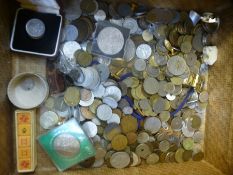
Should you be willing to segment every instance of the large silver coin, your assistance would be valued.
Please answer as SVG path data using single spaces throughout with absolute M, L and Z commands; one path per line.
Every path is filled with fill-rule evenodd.
M 98 35 L 97 40 L 97 44 L 100 50 L 105 54 L 110 55 L 114 55 L 118 53 L 123 49 L 124 43 L 124 37 L 120 30 L 114 27 L 107 27 L 103 29 L 102 29 Z
M 174 75 L 183 75 L 181 74 L 185 73 L 186 69 L 187 66 L 185 61 L 184 58 L 183 58 L 179 56 L 174 56 L 170 58 L 167 63 L 167 67 L 170 73 L 172 73 Z
M 35 39 L 41 38 L 44 35 L 45 31 L 45 25 L 43 21 L 39 19 L 35 18 L 31 19 L 26 23 L 26 31 L 29 36 Z

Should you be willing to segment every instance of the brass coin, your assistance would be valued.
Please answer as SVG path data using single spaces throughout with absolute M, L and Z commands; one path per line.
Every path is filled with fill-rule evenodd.
M 117 114 L 120 118 L 124 115 L 123 114 L 121 110 L 117 108 L 118 109 L 113 109 L 112 112 L 113 113 Z
M 126 134 L 127 139 L 128 141 L 128 145 L 134 144 L 137 140 L 137 134 L 134 132 L 130 132 Z
M 104 138 L 111 141 L 115 136 L 121 133 L 121 129 L 119 125 L 115 123 L 111 123 L 107 125 L 104 130 Z
M 81 50 L 77 50 L 74 55 L 76 59 L 76 63 L 83 67 L 87 67 L 88 66 L 91 64 L 93 59 L 91 54 L 90 54 L 86 52 Z
M 119 134 L 115 136 L 114 136 L 111 142 L 112 148 L 117 151 L 120 151 L 125 149 L 128 143 L 126 136 L 122 135 L 123 134 Z
M 80 111 L 82 115 L 85 119 L 90 119 L 88 120 L 95 118 L 96 117 L 95 114 L 94 114 L 90 111 L 88 107 L 80 107 Z
M 168 111 L 162 111 L 159 115 L 160 120 L 163 122 L 167 122 L 170 118 L 170 112 Z
M 191 123 L 192 128 L 197 129 L 199 129 L 201 125 L 202 122 L 200 117 L 196 115 L 195 115 L 191 116 L 192 125 Z
M 183 154 L 185 150 L 183 148 L 179 148 L 176 152 L 175 154 L 175 158 L 176 162 L 181 163 L 184 161 L 183 158 Z
M 137 130 L 138 125 L 137 124 L 137 119 L 131 116 L 125 116 L 123 117 L 122 117 L 120 125 L 123 133 L 126 133 L 124 134 L 131 132 L 136 132 Z
M 71 87 L 67 88 L 64 95 L 64 99 L 65 103 L 69 106 L 77 106 L 79 104 L 80 100 L 80 93 L 79 88 L 75 87 Z

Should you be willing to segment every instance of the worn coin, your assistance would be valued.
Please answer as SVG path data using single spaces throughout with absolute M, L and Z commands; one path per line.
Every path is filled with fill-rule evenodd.
M 104 104 L 100 105 L 99 105 L 97 109 L 97 117 L 101 120 L 106 121 L 111 118 L 112 114 L 112 110 L 108 105 Z

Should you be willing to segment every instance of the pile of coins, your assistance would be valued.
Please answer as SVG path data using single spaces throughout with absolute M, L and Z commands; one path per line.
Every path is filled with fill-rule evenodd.
M 144 162 L 148 164 L 155 164 L 159 162 L 183 162 L 191 160 L 197 161 L 203 159 L 203 129 L 205 118 L 205 112 L 208 100 L 208 93 L 206 89 L 208 66 L 202 58 L 203 48 L 207 45 L 210 35 L 203 27 L 202 21 L 194 25 L 189 17 L 188 13 L 167 9 L 154 9 L 148 11 L 145 6 L 133 3 L 117 3 L 109 4 L 104 1 L 88 0 L 76 1 L 66 5 L 64 10 L 66 19 L 60 48 L 61 53 L 58 57 L 57 68 L 68 77 L 65 93 L 52 94 L 44 104 L 43 113 L 40 118 L 40 124 L 45 129 L 50 129 L 63 124 L 72 117 L 76 118 L 85 132 L 93 142 L 96 149 L 96 156 L 81 163 L 80 167 L 101 167 L 105 163 L 108 167 L 121 168 L 132 166 L 137 166 Z M 95 23 L 106 20 L 107 25 L 99 33 L 94 39 Z M 93 54 L 92 45 L 96 40 L 99 48 L 104 54 Z M 129 30 L 129 36 L 126 40 L 121 32 L 115 25 Z M 124 52 L 122 58 L 112 57 L 122 50 L 118 48 L 123 48 Z M 102 37 L 99 42 L 98 37 Z

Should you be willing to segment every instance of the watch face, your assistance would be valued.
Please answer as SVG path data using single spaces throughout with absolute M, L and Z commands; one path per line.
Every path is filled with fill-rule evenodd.
M 63 133 L 65 134 L 61 134 L 56 137 L 55 138 L 53 142 L 53 146 L 55 150 L 59 155 L 67 157 L 73 157 L 77 155 L 79 153 L 80 149 L 80 143 L 77 139 L 77 138 L 70 134 L 69 134 Z

